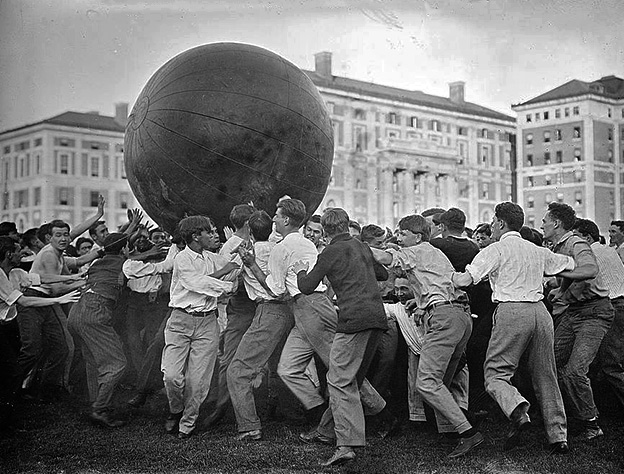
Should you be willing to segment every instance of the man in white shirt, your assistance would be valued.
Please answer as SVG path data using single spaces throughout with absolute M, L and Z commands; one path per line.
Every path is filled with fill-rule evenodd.
M 562 397 L 557 380 L 554 353 L 554 334 L 552 318 L 542 302 L 543 296 L 542 280 L 544 275 L 563 275 L 573 278 L 574 260 L 566 256 L 555 254 L 549 250 L 522 239 L 519 233 L 524 221 L 524 212 L 519 205 L 509 202 L 497 204 L 492 224 L 492 235 L 496 242 L 483 249 L 466 268 L 466 273 L 453 273 L 452 282 L 459 287 L 466 287 L 488 276 L 493 290 L 492 298 L 498 305 L 493 317 L 493 327 L 485 363 L 485 383 L 487 392 L 495 399 L 512 424 L 507 436 L 505 448 L 509 449 L 518 444 L 520 432 L 530 426 L 529 403 L 511 383 L 521 358 L 525 356 L 543 416 L 551 451 L 555 453 L 568 453 L 566 418 Z
M 6 331 L 9 322 L 13 321 L 18 316 L 17 303 L 23 308 L 30 307 L 44 307 L 56 304 L 72 303 L 77 301 L 79 296 L 77 291 L 73 291 L 65 295 L 54 298 L 30 296 L 25 296 L 24 292 L 33 284 L 42 284 L 41 277 L 37 274 L 28 274 L 22 270 L 16 268 L 20 263 L 22 254 L 20 247 L 13 239 L 7 236 L 1 236 L 0 241 L 0 379 L 0 430 L 9 430 L 12 425 L 13 407 L 17 391 L 22 381 L 23 372 L 18 361 L 18 354 L 10 338 L 10 334 Z
M 611 246 L 616 248 L 619 257 L 624 263 L 624 221 L 620 220 L 613 220 L 610 225 L 608 232 Z
M 208 393 L 218 351 L 219 331 L 216 312 L 217 298 L 231 292 L 234 286 L 232 282 L 239 267 L 228 259 L 212 252 L 220 245 L 218 231 L 209 218 L 201 216 L 192 216 L 181 220 L 179 230 L 187 246 L 174 258 L 170 305 L 173 309 L 165 327 L 165 346 L 162 359 L 162 367 L 165 388 L 169 402 L 170 413 L 165 424 L 165 430 L 170 433 L 178 431 L 178 439 L 187 439 L 194 429 L 200 406 Z
M 599 368 L 612 387 L 620 403 L 624 408 L 624 263 L 619 259 L 615 248 L 600 244 L 600 234 L 597 225 L 591 220 L 577 218 L 574 228 L 574 234 L 587 240 L 596 258 L 600 274 L 609 291 L 609 297 L 615 312 L 613 323 L 602 340 L 596 359 Z
M 249 268 L 245 266 L 243 280 L 249 298 L 256 303 L 256 311 L 252 324 L 245 333 L 227 370 L 227 382 L 238 426 L 239 440 L 259 440 L 262 436 L 260 419 L 257 415 L 253 391 L 261 382 L 265 367 L 279 343 L 292 326 L 292 312 L 288 301 L 270 294 L 258 281 Z M 272 230 L 272 219 L 265 211 L 257 211 L 249 217 L 248 225 L 254 241 L 253 250 L 256 262 L 264 273 L 269 273 L 268 262 L 271 251 L 277 244 L 268 240 Z M 241 252 L 247 251 L 241 247 Z

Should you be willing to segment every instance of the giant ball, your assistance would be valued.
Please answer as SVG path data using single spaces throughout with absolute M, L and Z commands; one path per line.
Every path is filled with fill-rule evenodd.
M 296 66 L 273 52 L 252 45 L 232 43 L 217 43 L 200 46 L 183 52 L 166 63 L 150 78 L 135 103 L 127 125 L 124 145 L 126 174 L 134 195 L 151 218 L 170 232 L 183 216 L 200 214 L 211 217 L 218 226 L 229 225 L 229 214 L 233 205 L 250 202 L 272 214 L 280 197 L 285 195 L 302 200 L 309 214 L 319 206 L 329 183 L 333 158 L 333 129 L 323 99 L 310 78 Z

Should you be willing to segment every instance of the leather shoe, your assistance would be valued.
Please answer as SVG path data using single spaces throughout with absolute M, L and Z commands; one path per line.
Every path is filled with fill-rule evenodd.
M 147 395 L 144 393 L 137 393 L 137 394 L 127 401 L 127 405 L 128 405 L 133 408 L 139 408 L 143 406 L 146 402 L 147 400 Z
M 563 441 L 559 442 L 551 443 L 548 448 L 550 454 L 566 454 L 570 452 L 569 447 L 566 441 Z
M 303 442 L 308 444 L 313 443 L 317 443 L 329 445 L 334 445 L 335 439 L 325 436 L 319 433 L 316 428 L 306 433 L 301 433 L 299 436 L 299 440 Z
M 325 462 L 320 463 L 321 466 L 325 467 L 342 465 L 343 464 L 355 460 L 356 455 L 352 448 L 347 446 L 338 446 L 331 458 Z
M 115 428 L 120 427 L 126 424 L 125 421 L 113 417 L 110 411 L 93 411 L 90 415 L 90 419 L 96 424 L 109 428 Z
M 484 437 L 480 432 L 476 432 L 473 436 L 467 437 L 466 438 L 460 437 L 460 439 L 454 450 L 447 456 L 450 458 L 457 458 L 464 455 L 477 446 L 484 442 Z
M 260 429 L 256 430 L 253 430 L 240 433 L 237 437 L 236 436 L 237 441 L 258 441 L 262 439 L 262 433 Z
M 527 412 L 523 411 L 516 416 L 512 418 L 512 425 L 506 435 L 506 439 L 504 448 L 507 450 L 511 449 L 517 446 L 519 442 L 520 438 L 520 433 L 528 429 L 531 425 L 531 421 L 529 416 Z
M 172 434 L 178 431 L 178 426 L 183 413 L 184 412 L 176 413 L 169 413 L 164 426 L 166 432 Z
M 186 433 L 182 432 L 178 432 L 177 437 L 177 439 L 182 440 L 188 440 L 191 436 L 192 432 Z

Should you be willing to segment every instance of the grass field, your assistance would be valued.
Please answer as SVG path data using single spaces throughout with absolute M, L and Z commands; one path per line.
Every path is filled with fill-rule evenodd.
M 551 455 L 542 448 L 545 441 L 542 428 L 537 425 L 524 433 L 522 446 L 512 451 L 502 451 L 502 442 L 506 426 L 498 417 L 486 418 L 481 429 L 487 441 L 459 461 L 445 458 L 454 445 L 443 442 L 431 426 L 407 426 L 395 437 L 388 439 L 370 436 L 367 448 L 358 451 L 358 457 L 354 462 L 338 468 L 319 468 L 318 462 L 329 457 L 334 449 L 328 446 L 301 444 L 296 437 L 306 426 L 286 421 L 265 423 L 263 441 L 240 443 L 235 440 L 235 428 L 231 418 L 212 430 L 197 434 L 184 442 L 164 433 L 162 426 L 166 404 L 165 396 L 155 395 L 143 409 L 127 412 L 129 425 L 116 429 L 104 429 L 88 423 L 86 406 L 70 401 L 49 405 L 20 405 L 19 412 L 24 429 L 0 440 L 0 473 L 28 472 L 33 473 L 255 473 L 325 472 L 372 473 L 505 473 L 509 474 L 532 473 L 587 474 L 624 473 L 624 416 L 614 410 L 601 421 L 606 436 L 592 442 L 577 443 L 571 438 L 569 455 Z

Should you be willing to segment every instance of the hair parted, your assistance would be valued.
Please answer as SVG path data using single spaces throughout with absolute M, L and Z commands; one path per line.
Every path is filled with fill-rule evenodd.
M 305 220 L 306 216 L 306 209 L 304 203 L 298 199 L 288 198 L 281 201 L 277 203 L 277 209 L 281 209 L 283 215 L 289 218 L 291 225 L 298 228 L 302 225 Z

